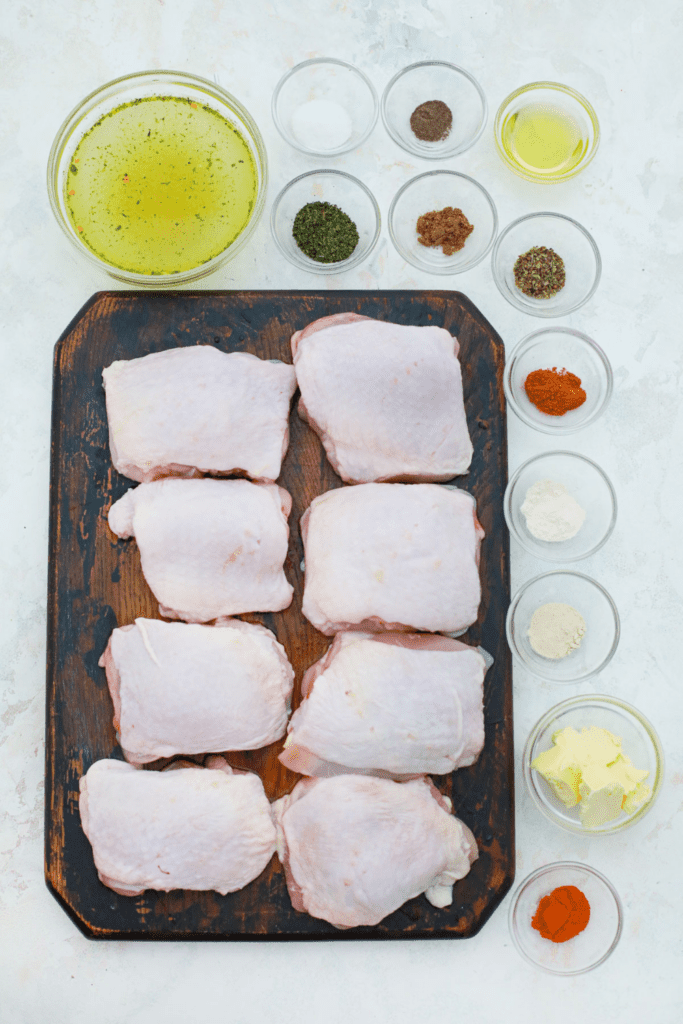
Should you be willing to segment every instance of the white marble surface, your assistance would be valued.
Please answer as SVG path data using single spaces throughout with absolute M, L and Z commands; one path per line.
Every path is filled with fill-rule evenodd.
M 226 0 L 7 0 L 0 23 L 1 398 L 2 448 L 0 507 L 2 513 L 0 713 L 0 1024 L 171 1022 L 209 1018 L 246 1022 L 398 1022 L 467 1019 L 481 1023 L 615 1019 L 670 1024 L 681 1019 L 681 851 L 683 792 L 681 745 L 681 444 L 681 235 L 683 227 L 681 7 L 673 0 L 647 6 L 633 0 L 255 0 L 240 4 Z M 625 908 L 624 937 L 609 962 L 588 975 L 565 980 L 540 973 L 519 958 L 508 935 L 506 901 L 476 938 L 466 941 L 304 944 L 171 944 L 93 943 L 84 938 L 45 889 L 42 862 L 46 568 L 51 375 L 53 342 L 93 291 L 117 286 L 79 260 L 53 223 L 45 189 L 45 165 L 52 138 L 65 115 L 85 94 L 119 74 L 168 66 L 213 78 L 241 98 L 263 130 L 271 164 L 271 199 L 286 180 L 316 164 L 284 145 L 270 121 L 270 93 L 285 69 L 314 55 L 338 56 L 362 67 L 380 92 L 397 69 L 422 58 L 443 58 L 464 66 L 479 79 L 489 100 L 489 128 L 474 149 L 447 164 L 480 180 L 495 198 L 502 226 L 525 211 L 551 209 L 574 216 L 593 232 L 605 260 L 601 287 L 588 306 L 560 322 L 594 336 L 609 353 L 616 377 L 612 406 L 599 424 L 568 439 L 566 446 L 595 458 L 613 479 L 620 503 L 618 527 L 606 547 L 579 568 L 597 577 L 615 597 L 622 617 L 622 642 L 606 672 L 586 685 L 553 687 L 514 668 L 515 742 L 518 753 L 534 720 L 556 701 L 579 692 L 616 693 L 642 710 L 658 729 L 668 759 L 665 785 L 652 813 L 622 836 L 592 840 L 560 832 L 533 809 L 517 772 L 517 881 L 544 862 L 582 859 L 604 872 L 620 892 Z M 546 78 L 565 82 L 589 96 L 602 122 L 601 150 L 586 172 L 560 187 L 526 184 L 503 168 L 493 147 L 491 119 L 503 96 L 525 82 Z M 512 309 L 495 290 L 488 260 L 461 277 L 441 281 L 416 272 L 397 257 L 385 229 L 370 262 L 348 275 L 324 279 L 327 288 L 455 288 L 465 291 L 511 346 L 541 323 Z M 314 288 L 324 283 L 285 264 L 274 248 L 266 215 L 243 257 L 201 284 L 208 288 Z M 427 165 L 396 148 L 379 124 L 363 149 L 338 160 L 337 165 L 364 178 L 385 215 L 395 189 Z M 552 445 L 551 438 L 526 428 L 510 415 L 510 469 Z M 513 545 L 513 589 L 546 567 Z

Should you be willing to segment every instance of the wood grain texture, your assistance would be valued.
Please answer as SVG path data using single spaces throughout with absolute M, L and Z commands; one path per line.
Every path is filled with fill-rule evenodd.
M 93 938 L 200 939 L 272 939 L 468 937 L 477 933 L 510 888 L 514 877 L 514 796 L 511 665 L 504 627 L 509 598 L 509 543 L 502 510 L 507 471 L 503 342 L 466 296 L 456 292 L 241 292 L 104 292 L 94 295 L 66 329 L 55 347 L 52 428 L 48 615 L 45 869 L 48 886 L 85 934 Z M 142 575 L 136 542 L 118 540 L 107 528 L 107 510 L 133 483 L 117 473 L 111 465 L 101 371 L 115 359 L 128 359 L 176 346 L 212 344 L 225 351 L 245 351 L 291 363 L 290 334 L 318 317 L 348 311 L 403 324 L 444 326 L 459 338 L 467 417 L 475 451 L 469 474 L 455 481 L 477 497 L 478 516 L 486 532 L 481 558 L 482 598 L 479 619 L 462 639 L 485 647 L 496 659 L 485 680 L 485 747 L 476 765 L 434 780 L 478 839 L 480 856 L 467 877 L 455 884 L 453 906 L 437 910 L 421 895 L 375 926 L 344 931 L 293 910 L 276 855 L 260 877 L 241 891 L 224 897 L 212 892 L 148 892 L 137 898 L 119 896 L 99 882 L 78 813 L 78 779 L 96 759 L 122 756 L 115 738 L 105 672 L 97 666 L 112 629 L 141 616 L 159 618 L 158 606 Z M 285 612 L 242 616 L 270 627 L 285 647 L 296 671 L 294 708 L 304 670 L 325 652 L 330 642 L 301 616 L 303 547 L 297 523 L 315 496 L 342 483 L 330 466 L 318 438 L 297 416 L 292 406 L 290 445 L 279 481 L 293 496 L 286 574 L 295 587 L 293 603 Z M 230 764 L 258 771 L 271 801 L 290 791 L 300 778 L 278 762 L 282 741 L 260 751 L 228 753 Z

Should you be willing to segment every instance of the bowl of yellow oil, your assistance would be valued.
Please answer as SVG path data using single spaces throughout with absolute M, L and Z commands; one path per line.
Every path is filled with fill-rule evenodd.
M 120 78 L 91 93 L 65 120 L 54 141 L 48 163 L 48 193 L 57 222 L 76 249 L 92 263 L 116 279 L 137 286 L 159 288 L 191 282 L 211 274 L 244 248 L 263 211 L 267 184 L 267 159 L 262 137 L 252 117 L 237 99 L 214 83 L 194 75 L 168 71 L 148 71 Z
M 500 155 L 509 168 L 522 177 L 533 181 L 556 182 L 571 178 L 583 170 L 594 157 L 598 147 L 600 135 L 599 124 L 594 109 L 585 97 L 570 87 L 557 83 L 542 81 L 523 86 L 508 96 L 499 107 L 494 124 L 495 141 Z

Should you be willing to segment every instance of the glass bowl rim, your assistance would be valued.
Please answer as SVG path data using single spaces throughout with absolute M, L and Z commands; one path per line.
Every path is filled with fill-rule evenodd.
M 264 141 L 258 126 L 249 112 L 237 98 L 215 82 L 193 73 L 163 68 L 130 73 L 110 80 L 93 90 L 73 108 L 58 128 L 50 149 L 47 166 L 47 192 L 55 221 L 77 251 L 99 270 L 120 281 L 145 288 L 159 289 L 193 282 L 207 276 L 219 269 L 242 250 L 253 233 L 263 213 L 268 185 L 268 160 Z M 250 141 L 258 159 L 259 182 L 252 212 L 243 230 L 229 246 L 219 254 L 194 268 L 174 274 L 143 274 L 118 268 L 97 256 L 73 235 L 64 220 L 57 196 L 58 190 L 57 177 L 60 159 L 69 139 L 79 120 L 95 108 L 103 95 L 110 90 L 121 91 L 154 79 L 168 79 L 204 90 L 237 113 L 246 126 L 251 137 Z
M 570 832 L 592 838 L 615 834 L 623 831 L 642 819 L 651 809 L 654 804 L 663 784 L 665 762 L 663 749 L 657 733 L 649 719 L 633 705 L 613 695 L 596 693 L 579 695 L 564 700 L 548 709 L 538 720 L 530 731 L 524 746 L 522 760 L 524 778 L 527 790 L 534 804 L 547 820 Z M 584 828 L 579 822 L 573 824 L 563 820 L 540 800 L 532 780 L 531 753 L 533 746 L 541 732 L 560 714 L 567 710 L 597 703 L 605 703 L 615 706 L 636 719 L 644 728 L 654 749 L 657 767 L 650 797 L 629 817 L 610 828 L 598 830 Z
M 622 935 L 624 919 L 623 907 L 620 896 L 612 883 L 597 869 L 583 862 L 575 861 L 556 861 L 537 868 L 523 879 L 513 893 L 508 913 L 508 927 L 516 949 L 527 962 L 549 973 L 567 977 L 585 973 L 601 965 L 609 957 L 616 947 Z M 522 947 L 514 927 L 516 910 L 520 899 L 529 886 L 539 878 L 559 868 L 578 869 L 596 877 L 605 885 L 613 897 L 617 912 L 617 927 L 615 936 L 605 953 L 594 963 L 574 971 L 562 971 L 543 964 L 532 958 Z
M 386 85 L 381 98 L 380 107 L 383 124 L 391 139 L 405 151 L 431 161 L 459 155 L 474 146 L 484 132 L 488 119 L 488 104 L 483 89 L 475 77 L 465 69 L 458 65 L 446 61 L 433 59 L 416 62 L 407 66 L 396 73 Z M 405 75 L 419 68 L 430 67 L 444 67 L 459 74 L 469 80 L 478 94 L 482 105 L 482 118 L 481 125 L 470 141 L 452 149 L 445 147 L 434 153 L 424 152 L 416 147 L 409 146 L 394 131 L 390 124 L 386 111 L 388 98 L 395 84 Z
M 548 80 L 539 80 L 519 87 L 508 95 L 499 106 L 494 119 L 494 140 L 499 154 L 508 168 L 525 179 L 550 184 L 570 179 L 584 169 L 593 159 L 599 147 L 601 137 L 599 121 L 592 105 L 578 90 L 564 84 Z M 594 135 L 593 144 L 587 158 L 566 174 L 552 178 L 548 176 L 521 169 L 506 154 L 500 142 L 500 131 L 503 115 L 506 109 L 513 100 L 527 92 L 532 92 L 541 89 L 547 89 L 566 94 L 576 101 L 585 111 L 591 121 Z
M 329 57 L 307 59 L 299 63 L 285 73 L 275 87 L 271 101 L 271 115 L 276 128 L 284 141 L 298 151 L 308 155 L 330 158 L 348 153 L 360 147 L 368 138 L 376 126 L 379 114 L 379 100 L 377 92 L 373 84 L 365 73 L 355 65 L 337 58 Z M 373 115 L 367 128 L 358 141 L 329 151 L 313 150 L 298 143 L 285 129 L 278 114 L 277 107 L 279 97 L 282 90 L 287 81 L 304 68 L 324 64 L 331 64 L 340 66 L 355 73 L 365 84 L 369 89 L 373 102 Z
M 599 344 L 586 334 L 573 328 L 562 326 L 549 326 L 540 328 L 527 335 L 515 346 L 506 362 L 504 377 L 504 391 L 507 400 L 518 417 L 529 426 L 548 434 L 567 435 L 583 429 L 598 419 L 608 405 L 613 389 L 613 373 L 608 357 Z M 532 340 L 543 334 L 551 333 L 567 334 L 579 339 L 595 352 L 605 371 L 606 379 L 606 388 L 603 400 L 589 417 L 577 425 L 566 426 L 537 422 L 520 406 L 512 390 L 511 377 L 517 360 L 526 350 Z
M 463 173 L 446 168 L 438 168 L 415 175 L 402 185 L 395 194 L 390 205 L 387 218 L 389 235 L 400 256 L 417 269 L 429 273 L 441 275 L 453 275 L 467 271 L 476 266 L 484 260 L 491 250 L 495 242 L 498 226 L 498 218 L 496 206 L 490 194 L 480 183 L 470 176 Z M 482 194 L 489 206 L 492 215 L 493 223 L 491 236 L 486 247 L 480 256 L 461 267 L 456 268 L 450 267 L 443 268 L 429 267 L 422 263 L 418 263 L 412 255 L 406 252 L 397 239 L 394 229 L 394 213 L 399 200 L 407 190 L 417 182 L 423 179 L 436 176 L 446 176 L 464 179 L 475 186 Z
M 619 644 L 621 626 L 617 606 L 608 591 L 594 578 L 576 570 L 564 569 L 551 570 L 537 575 L 520 586 L 512 598 L 506 617 L 506 638 L 511 651 L 523 664 L 528 671 L 537 678 L 543 679 L 558 685 L 582 682 L 596 675 L 606 667 L 613 657 Z M 614 618 L 615 634 L 610 649 L 599 666 L 586 673 L 560 680 L 545 675 L 525 658 L 512 638 L 512 624 L 515 612 L 521 599 L 531 586 L 548 576 L 568 575 L 580 578 L 597 588 L 607 600 Z
M 604 545 L 611 535 L 616 525 L 618 506 L 615 490 L 609 478 L 603 469 L 593 460 L 582 454 L 564 449 L 558 449 L 549 451 L 541 452 L 529 458 L 518 467 L 510 478 L 504 494 L 503 505 L 504 517 L 509 530 L 519 544 L 528 552 L 544 560 L 568 563 L 582 560 L 596 553 Z M 568 456 L 588 464 L 595 469 L 606 484 L 612 503 L 612 512 L 611 521 L 603 538 L 583 555 L 555 558 L 541 554 L 538 548 L 520 534 L 515 525 L 510 507 L 511 496 L 514 488 L 523 472 L 533 463 L 551 456 Z
M 522 215 L 511 222 L 502 230 L 495 241 L 491 258 L 491 267 L 494 281 L 501 295 L 515 308 L 529 315 L 548 318 L 564 316 L 582 307 L 593 297 L 600 283 L 602 272 L 602 259 L 597 244 L 588 230 L 579 222 L 570 216 L 552 211 L 537 211 Z M 496 268 L 496 261 L 499 250 L 505 238 L 520 224 L 541 217 L 547 217 L 568 222 L 582 234 L 588 242 L 595 259 L 595 273 L 592 285 L 585 297 L 568 308 L 557 311 L 540 311 L 520 301 L 516 302 L 516 297 L 504 290 Z
M 334 168 L 322 168 L 305 172 L 292 179 L 280 190 L 272 204 L 270 220 L 272 236 L 280 253 L 293 265 L 303 270 L 319 274 L 329 274 L 345 272 L 358 266 L 367 259 L 374 249 L 380 237 L 381 225 L 381 212 L 376 199 L 368 187 L 359 179 L 347 172 Z M 287 252 L 281 243 L 275 227 L 276 216 L 282 199 L 292 186 L 306 178 L 318 176 L 319 175 L 329 175 L 343 178 L 360 187 L 370 200 L 376 218 L 375 231 L 367 250 L 354 256 L 354 253 L 346 260 L 333 263 L 310 266 L 315 261 L 299 259 L 297 254 Z

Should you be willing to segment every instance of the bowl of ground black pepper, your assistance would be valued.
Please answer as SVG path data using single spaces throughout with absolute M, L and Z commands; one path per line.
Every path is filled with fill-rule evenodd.
M 276 198 L 271 211 L 271 228 L 274 239 L 281 253 L 295 266 L 315 274 L 336 274 L 355 268 L 369 256 L 378 241 L 380 230 L 380 213 L 378 205 L 372 194 L 362 182 L 345 172 L 322 169 L 301 175 L 289 182 Z
M 557 213 L 542 212 L 526 215 L 513 222 L 501 232 L 494 247 L 492 257 L 492 269 L 495 282 L 502 295 L 517 309 L 538 317 L 553 317 L 564 316 L 584 305 L 597 289 L 601 274 L 601 260 L 597 245 L 587 230 L 573 219 Z
M 518 417 L 527 424 L 545 433 L 569 434 L 589 426 L 605 411 L 612 393 L 613 377 L 609 360 L 598 344 L 586 335 L 569 327 L 543 328 L 524 338 L 507 359 L 504 383 L 507 402 Z
M 388 217 L 390 238 L 401 256 L 413 266 L 428 273 L 450 275 L 467 271 L 483 260 L 493 245 L 497 228 L 497 213 L 493 200 L 486 190 L 472 178 L 454 171 L 438 170 L 418 175 L 403 185 L 392 201 Z
M 384 91 L 381 103 L 382 118 L 388 134 L 401 147 L 411 153 L 427 159 L 444 159 L 455 156 L 469 149 L 480 137 L 485 127 L 487 118 L 487 103 L 482 89 L 473 76 L 458 66 L 442 61 L 424 61 L 405 68 L 390 81 Z

